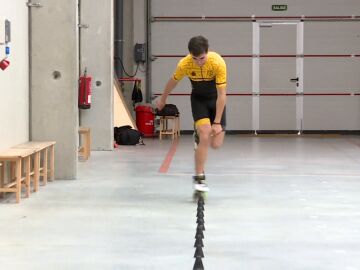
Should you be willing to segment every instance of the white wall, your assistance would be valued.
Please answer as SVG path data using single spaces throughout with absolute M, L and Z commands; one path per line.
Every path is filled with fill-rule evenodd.
M 74 179 L 77 175 L 77 157 L 79 114 L 77 106 L 78 94 L 79 62 L 78 31 L 78 1 L 68 0 L 56 1 L 42 0 L 40 8 L 29 8 L 25 4 L 29 1 L 12 0 L 1 0 L 0 17 L 5 17 L 11 21 L 12 31 L 11 54 L 9 58 L 11 62 L 9 69 L 0 72 L 0 150 L 28 140 L 53 140 L 57 142 L 55 154 L 57 179 Z M 106 1 L 107 5 L 103 5 L 97 1 L 83 1 L 87 6 L 84 13 L 84 22 L 90 25 L 84 38 L 82 51 L 84 56 L 82 65 L 88 67 L 88 71 L 92 73 L 94 97 L 92 115 L 83 115 L 83 123 L 92 127 L 95 149 L 112 150 L 113 132 L 113 13 L 112 1 Z M 28 22 L 31 17 L 30 31 Z M 31 79 L 29 88 L 29 73 Z M 97 80 L 101 85 L 96 86 Z M 28 61 L 31 53 L 31 62 Z M 29 39 L 31 51 L 29 51 Z
M 28 7 L 24 4 L 28 1 L 20 0 L 0 0 L 0 17 L 5 17 L 11 21 L 11 53 L 9 57 L 10 65 L 5 71 L 0 70 L 0 150 L 28 140 L 29 136 L 29 74 L 28 39 Z

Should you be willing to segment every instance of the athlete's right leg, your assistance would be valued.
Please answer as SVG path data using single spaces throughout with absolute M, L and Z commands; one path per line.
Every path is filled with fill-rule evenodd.
M 210 123 L 209 112 L 206 100 L 205 101 L 201 98 L 191 94 L 191 106 L 194 122 L 194 127 L 196 130 L 198 141 L 199 142 L 195 150 L 195 175 L 204 174 L 204 168 L 207 157 L 208 148 L 210 143 L 211 124 Z
M 199 138 L 199 143 L 196 150 L 195 151 L 195 175 L 199 175 L 204 173 L 206 158 L 207 160 L 208 150 L 210 142 L 211 130 L 212 132 L 210 121 L 208 118 L 203 118 L 195 122 L 195 127 L 196 127 Z
M 195 173 L 193 177 L 194 183 L 194 189 L 193 200 L 196 201 L 201 195 L 204 199 L 208 196 L 206 195 L 209 190 L 204 172 L 206 159 L 207 159 L 209 145 L 211 140 L 211 134 L 212 128 L 211 130 L 210 120 L 206 117 L 195 122 L 195 126 L 196 132 L 199 138 L 197 147 L 195 150 Z

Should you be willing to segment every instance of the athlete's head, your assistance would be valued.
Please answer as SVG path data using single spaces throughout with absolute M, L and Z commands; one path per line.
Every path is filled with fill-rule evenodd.
M 189 52 L 194 56 L 198 56 L 200 55 L 208 52 L 208 48 L 209 46 L 208 41 L 205 37 L 201 36 L 195 36 L 190 39 L 188 45 Z
M 188 44 L 188 48 L 191 55 L 192 55 L 193 59 L 197 65 L 201 66 L 204 65 L 207 59 L 208 48 L 209 46 L 208 41 L 205 37 L 201 36 L 195 36 L 190 39 Z

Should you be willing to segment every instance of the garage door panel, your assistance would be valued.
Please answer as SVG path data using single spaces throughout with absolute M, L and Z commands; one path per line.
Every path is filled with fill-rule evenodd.
M 310 1 L 288 0 L 279 3 L 275 1 L 263 0 L 221 0 L 223 1 L 215 0 L 151 0 L 152 12 L 153 16 L 233 16 L 250 16 L 254 14 L 258 16 L 276 16 L 276 13 L 272 12 L 271 7 L 272 4 L 286 4 L 290 7 L 287 11 L 281 12 L 283 16 L 298 16 L 303 14 L 307 16 L 348 16 L 352 14 L 357 14 L 357 10 L 360 8 L 358 0 L 349 0 L 345 1 L 333 0 L 316 0 Z
M 360 96 L 311 96 L 309 97 L 304 97 L 304 130 L 360 130 Z
M 304 49 L 306 54 L 360 54 L 359 39 L 359 22 L 327 22 L 306 22 L 306 26 L 304 29 Z
M 225 58 L 227 66 L 227 93 L 247 93 L 251 92 L 252 86 L 252 60 L 244 58 Z
M 357 58 L 307 58 L 304 62 L 304 93 L 312 92 L 323 93 L 336 93 L 345 91 L 358 90 L 360 83 L 360 78 L 359 74 L 360 68 L 360 60 Z
M 296 97 L 290 96 L 280 97 L 282 96 L 271 97 L 265 96 L 260 98 L 260 115 L 259 119 L 260 125 L 260 130 L 296 130 Z
M 250 13 L 246 10 L 249 10 L 249 6 L 258 6 L 263 11 L 267 10 L 267 5 L 265 8 L 264 5 L 267 0 L 261 0 L 263 4 L 254 4 L 252 0 L 241 1 L 237 0 L 227 0 L 223 1 L 213 0 L 169 0 L 152 0 L 151 3 L 153 16 L 243 16 L 240 14 L 247 14 L 248 16 L 255 13 Z M 259 12 L 262 14 L 264 12 Z M 255 8 L 251 8 L 252 10 Z
M 250 22 L 246 23 L 230 22 L 156 22 L 152 24 L 152 55 L 173 54 L 179 54 L 183 55 L 188 53 L 187 45 L 190 38 L 194 36 L 201 35 L 205 36 L 209 40 L 210 48 L 208 48 L 221 54 L 252 54 L 252 26 Z
M 252 130 L 252 96 L 228 96 L 227 101 L 227 130 Z

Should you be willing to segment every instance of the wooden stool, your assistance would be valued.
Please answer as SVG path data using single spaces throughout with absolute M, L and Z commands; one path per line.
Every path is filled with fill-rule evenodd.
M 43 185 L 47 185 L 47 180 L 53 181 L 55 177 L 54 178 L 55 172 L 55 146 L 56 142 L 52 141 L 32 141 L 28 142 L 14 146 L 11 148 L 20 149 L 31 149 L 35 151 L 34 156 L 33 164 L 33 168 L 30 174 L 34 176 L 34 190 L 38 192 L 39 186 L 39 179 L 42 175 Z M 42 163 L 41 160 L 41 154 L 42 156 Z
M 180 115 L 181 114 L 177 115 L 176 120 L 176 126 L 177 136 L 180 136 Z
M 0 152 L 1 173 L 0 172 L 1 177 L 0 186 L 0 192 L 11 192 L 16 193 L 16 203 L 20 203 L 21 191 L 21 186 L 22 182 L 25 182 L 26 188 L 26 197 L 29 197 L 30 193 L 30 157 L 35 151 L 31 149 L 16 149 L 12 148 Z M 11 166 L 10 180 L 6 183 L 4 178 L 5 172 L 4 174 L 5 166 L 6 162 L 9 162 Z M 15 171 L 14 177 L 12 177 L 12 171 L 13 167 Z M 23 169 L 24 171 L 24 178 L 22 174 Z
M 81 137 L 82 144 L 83 145 L 79 146 L 79 152 L 78 150 L 79 156 L 79 157 L 83 157 L 86 161 L 90 156 L 91 146 L 91 139 L 90 132 L 90 128 L 84 127 L 79 127 L 79 134 Z
M 159 138 L 162 139 L 162 136 L 165 135 L 172 135 L 172 139 L 177 138 L 179 135 L 180 137 L 180 119 L 179 115 L 175 116 L 160 116 L 160 123 Z M 172 126 L 171 128 L 169 124 L 170 120 L 172 122 Z

